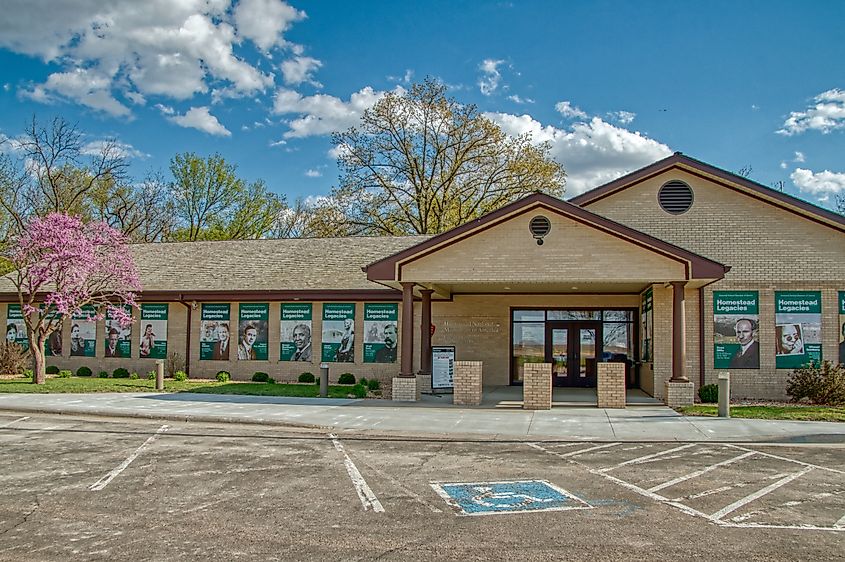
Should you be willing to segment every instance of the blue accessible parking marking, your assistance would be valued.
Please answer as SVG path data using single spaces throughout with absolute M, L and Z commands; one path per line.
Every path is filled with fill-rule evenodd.
M 592 508 L 589 504 L 563 489 L 543 480 L 527 480 L 521 481 L 462 483 L 431 483 L 432 488 L 450 505 L 458 511 L 458 515 L 492 515 L 497 514 L 571 510 Z

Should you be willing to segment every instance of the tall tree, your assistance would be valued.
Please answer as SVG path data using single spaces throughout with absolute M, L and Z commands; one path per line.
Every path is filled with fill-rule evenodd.
M 835 195 L 836 210 L 845 217 L 845 193 Z
M 176 228 L 175 206 L 170 190 L 170 186 L 160 174 L 150 174 L 138 184 L 116 184 L 112 182 L 104 182 L 90 193 L 87 198 L 88 213 L 93 220 L 101 221 L 125 234 L 130 242 L 137 243 L 156 242 L 168 238 Z
M 501 128 L 480 113 L 476 106 L 461 104 L 446 95 L 446 86 L 430 78 L 403 93 L 389 92 L 363 115 L 360 126 L 332 134 L 332 141 L 337 151 L 341 174 L 339 186 L 332 192 L 335 202 L 351 229 L 359 233 L 393 235 L 439 233 L 486 213 L 530 193 L 540 191 L 557 196 L 563 195 L 565 176 L 563 167 L 551 158 L 549 144 L 534 144 L 528 135 L 513 137 L 504 133 Z

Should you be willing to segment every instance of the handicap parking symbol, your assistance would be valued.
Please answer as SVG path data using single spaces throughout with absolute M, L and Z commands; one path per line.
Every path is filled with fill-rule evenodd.
M 592 508 L 589 504 L 567 491 L 544 480 L 525 480 L 520 481 L 461 483 L 431 483 L 432 488 L 450 505 L 457 511 L 458 515 L 482 515 L 587 509 Z

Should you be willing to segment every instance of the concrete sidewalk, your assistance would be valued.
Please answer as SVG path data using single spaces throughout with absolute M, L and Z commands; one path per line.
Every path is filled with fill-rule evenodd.
M 241 423 L 318 428 L 329 431 L 418 437 L 533 440 L 636 441 L 802 442 L 845 443 L 845 423 L 774 421 L 708 418 L 683 416 L 664 406 L 644 405 L 617 410 L 592 407 L 561 407 L 546 411 L 526 411 L 516 407 L 494 407 L 464 408 L 452 406 L 446 399 L 407 404 L 376 400 L 322 399 L 175 393 L 115 393 L 111 394 L 0 394 L 0 410 L 18 412 L 133 417 L 184 421 Z

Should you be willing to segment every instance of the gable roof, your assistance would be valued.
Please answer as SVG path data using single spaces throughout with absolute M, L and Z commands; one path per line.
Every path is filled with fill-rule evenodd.
M 670 169 L 676 168 L 701 178 L 794 213 L 841 231 L 845 231 L 845 217 L 835 212 L 823 208 L 793 196 L 760 184 L 754 181 L 687 156 L 679 151 L 670 156 L 619 178 L 613 181 L 571 198 L 569 202 L 580 207 L 587 207 L 591 204 L 638 184 Z

